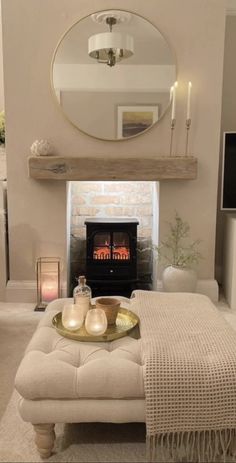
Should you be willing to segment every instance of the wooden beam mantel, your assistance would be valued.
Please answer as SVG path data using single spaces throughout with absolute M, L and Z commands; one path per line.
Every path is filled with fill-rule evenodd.
M 69 180 L 92 181 L 107 181 L 111 180 L 126 181 L 138 180 L 142 181 L 175 180 L 192 180 L 197 178 L 197 158 L 190 156 L 155 157 L 131 158 L 124 158 L 119 159 L 105 158 L 65 157 L 59 156 L 31 156 L 28 161 L 29 177 L 40 180 Z

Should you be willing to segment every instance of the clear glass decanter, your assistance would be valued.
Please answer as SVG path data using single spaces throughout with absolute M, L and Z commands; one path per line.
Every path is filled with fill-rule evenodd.
M 83 313 L 84 318 L 85 318 L 87 313 L 90 308 L 92 294 L 91 289 L 87 284 L 86 286 L 86 280 L 85 276 L 79 276 L 78 281 L 78 286 L 75 287 L 73 293 L 74 303 L 78 309 L 79 310 Z

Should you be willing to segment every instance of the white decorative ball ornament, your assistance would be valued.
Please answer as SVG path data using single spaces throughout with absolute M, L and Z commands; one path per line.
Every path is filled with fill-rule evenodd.
M 51 154 L 53 150 L 51 144 L 46 140 L 35 140 L 31 147 L 31 152 L 33 155 L 40 156 L 47 156 Z

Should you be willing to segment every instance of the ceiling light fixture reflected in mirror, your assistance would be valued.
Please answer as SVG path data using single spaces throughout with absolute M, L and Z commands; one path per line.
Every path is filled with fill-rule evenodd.
M 116 30 L 114 33 L 113 27 L 125 22 L 127 23 L 130 19 L 130 15 L 124 14 L 121 12 L 108 11 L 98 15 L 93 15 L 92 20 L 99 23 L 105 23 L 109 28 L 109 32 L 100 33 L 90 36 L 88 42 L 88 52 L 90 57 L 96 59 L 100 63 L 104 63 L 111 67 L 112 67 L 123 59 L 131 57 L 134 53 L 134 41 L 131 35 L 122 33 Z

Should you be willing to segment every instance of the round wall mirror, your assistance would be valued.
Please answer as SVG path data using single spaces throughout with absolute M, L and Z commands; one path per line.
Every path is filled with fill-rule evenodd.
M 176 79 L 176 63 L 173 53 L 164 37 L 154 25 L 139 15 L 126 11 L 116 10 L 98 11 L 82 19 L 73 25 L 64 35 L 58 45 L 54 54 L 51 73 L 53 89 L 58 103 L 64 114 L 71 123 L 79 129 L 89 135 L 104 140 L 122 140 L 133 137 L 145 132 L 162 117 L 170 103 L 170 89 Z

